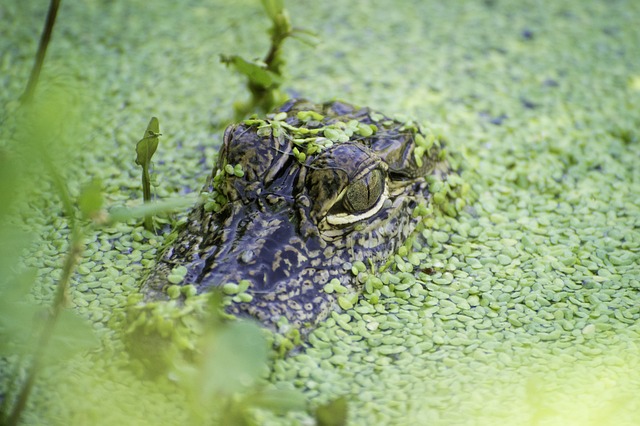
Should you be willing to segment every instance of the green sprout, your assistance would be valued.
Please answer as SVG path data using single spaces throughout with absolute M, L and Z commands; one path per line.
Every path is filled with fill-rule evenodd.
M 283 0 L 262 0 L 263 7 L 272 24 L 269 33 L 271 41 L 270 49 L 262 61 L 249 61 L 237 55 L 221 55 L 221 62 L 232 67 L 239 73 L 248 78 L 247 86 L 251 94 L 251 100 L 246 103 L 236 103 L 234 107 L 236 114 L 236 120 L 240 120 L 251 112 L 258 111 L 265 113 L 272 110 L 274 106 L 284 100 L 284 96 L 279 89 L 283 81 L 283 70 L 285 63 L 283 56 L 283 42 L 290 37 L 295 37 L 308 44 L 314 45 L 314 34 L 307 30 L 292 27 Z
M 149 171 L 149 167 L 151 163 L 151 159 L 156 151 L 161 133 L 159 133 L 159 122 L 156 117 L 152 117 L 146 129 L 142 139 L 137 143 L 136 148 L 137 156 L 135 162 L 142 167 L 142 175 L 143 197 L 145 203 L 149 203 L 151 200 L 151 187 Z M 146 215 L 144 221 L 144 225 L 147 230 L 154 231 L 153 218 L 151 215 Z

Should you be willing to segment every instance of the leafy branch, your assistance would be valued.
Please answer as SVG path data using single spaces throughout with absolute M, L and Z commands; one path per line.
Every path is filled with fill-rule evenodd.
M 292 27 L 283 0 L 262 0 L 263 7 L 272 24 L 269 33 L 271 42 L 269 50 L 262 61 L 249 61 L 237 55 L 221 55 L 221 62 L 232 67 L 239 73 L 248 78 L 247 87 L 251 94 L 251 101 L 244 103 L 236 103 L 234 107 L 236 115 L 236 120 L 240 120 L 251 112 L 258 111 L 265 113 L 272 110 L 274 106 L 282 101 L 284 96 L 279 89 L 283 82 L 283 70 L 285 63 L 283 55 L 283 43 L 288 37 L 293 37 L 311 45 L 315 45 L 315 35 L 307 30 Z

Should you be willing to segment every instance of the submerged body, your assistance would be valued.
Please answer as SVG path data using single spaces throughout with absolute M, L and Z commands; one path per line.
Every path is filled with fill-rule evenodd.
M 168 298 L 169 277 L 179 266 L 187 272 L 177 285 L 193 284 L 199 293 L 230 283 L 241 283 L 246 293 L 226 307 L 231 314 L 253 317 L 272 329 L 283 319 L 300 329 L 312 326 L 325 318 L 336 305 L 337 294 L 325 292 L 325 285 L 335 279 L 352 294 L 360 290 L 350 265 L 359 260 L 374 271 L 386 262 L 414 230 L 420 219 L 412 215 L 414 208 L 430 199 L 426 177 L 444 173 L 447 167 L 442 158 L 439 141 L 424 137 L 415 125 L 392 120 L 367 108 L 358 108 L 339 102 L 315 104 L 300 99 L 288 102 L 266 120 L 248 120 L 227 127 L 217 164 L 203 191 L 211 200 L 195 207 L 173 241 L 160 257 L 157 265 L 143 285 L 142 291 L 147 300 Z

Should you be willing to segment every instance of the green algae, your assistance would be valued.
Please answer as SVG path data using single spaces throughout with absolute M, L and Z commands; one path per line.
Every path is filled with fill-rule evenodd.
M 335 2 L 287 5 L 295 23 L 298 15 L 324 42 L 315 49 L 291 49 L 286 53 L 290 77 L 282 89 L 318 101 L 336 97 L 386 112 L 401 112 L 417 118 L 446 138 L 450 152 L 461 154 L 462 180 L 478 198 L 446 215 L 435 209 L 415 212 L 425 218 L 421 237 L 410 242 L 378 277 L 355 268 L 365 290 L 363 296 L 343 312 L 337 312 L 309 336 L 310 347 L 302 353 L 273 361 L 268 374 L 271 387 L 302 390 L 313 407 L 346 394 L 351 424 L 633 424 L 640 405 L 639 347 L 640 234 L 638 230 L 640 183 L 637 112 L 640 108 L 637 19 L 640 14 L 635 4 L 586 2 L 406 2 L 363 7 Z M 251 57 L 265 52 L 265 23 L 257 3 L 182 6 L 166 3 L 151 9 L 137 2 L 111 4 L 92 2 L 86 5 L 64 4 L 43 74 L 43 88 L 63 84 L 86 103 L 84 141 L 98 141 L 75 155 L 82 166 L 70 171 L 72 191 L 78 191 L 92 176 L 102 180 L 108 204 L 135 204 L 139 197 L 139 178 L 130 144 L 151 113 L 162 119 L 165 146 L 156 153 L 157 197 L 164 198 L 200 189 L 222 138 L 218 130 L 233 112 L 232 103 L 244 96 L 243 82 L 217 64 L 218 53 L 239 51 Z M 164 241 L 136 224 L 122 222 L 92 236 L 86 242 L 86 254 L 72 283 L 71 298 L 76 313 L 91 321 L 104 346 L 97 353 L 74 358 L 47 373 L 38 384 L 26 417 L 27 424 L 50 424 L 53 418 L 65 424 L 188 424 L 188 396 L 169 380 L 143 382 L 130 372 L 130 362 L 114 332 L 123 322 L 117 309 L 125 309 Z M 37 1 L 1 6 L 2 22 L 2 112 L 21 92 L 41 24 Z M 44 191 L 30 202 L 32 213 L 24 220 L 41 238 L 24 263 L 38 269 L 39 283 L 30 296 L 38 304 L 51 301 L 69 233 L 56 201 Z M 255 416 L 263 424 L 298 424 L 311 421 L 303 412 L 280 416 L 259 410 Z M 434 181 L 438 201 L 464 199 Z M 0 367 L 5 372 L 18 361 L 7 357 Z M 86 67 L 100 57 L 100 67 Z

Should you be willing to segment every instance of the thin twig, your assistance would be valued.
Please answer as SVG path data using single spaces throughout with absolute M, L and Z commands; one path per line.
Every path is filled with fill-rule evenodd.
M 21 98 L 21 102 L 24 104 L 30 102 L 33 96 L 37 84 L 51 36 L 54 25 L 61 0 L 51 0 L 44 29 L 41 35 L 39 45 L 34 64 L 32 68 L 28 82 L 24 92 Z

